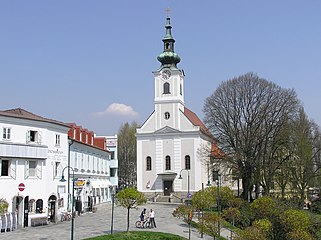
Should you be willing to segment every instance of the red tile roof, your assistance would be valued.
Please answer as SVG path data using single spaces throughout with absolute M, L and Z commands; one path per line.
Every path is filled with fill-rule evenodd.
M 194 112 L 185 107 L 184 110 L 184 114 L 191 122 L 194 126 L 199 126 L 201 131 L 206 135 L 212 139 L 213 139 L 213 137 L 212 135 L 203 123 Z
M 198 117 L 196 114 L 187 108 L 185 106 L 184 110 L 184 114 L 191 122 L 194 126 L 199 126 L 201 131 L 202 132 L 210 138 L 212 139 L 211 154 L 212 157 L 217 158 L 222 158 L 224 157 L 224 153 L 217 145 L 213 136 L 204 124 Z

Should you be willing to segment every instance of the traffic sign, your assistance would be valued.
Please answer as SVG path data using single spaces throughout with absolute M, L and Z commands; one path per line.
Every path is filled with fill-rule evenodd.
M 191 193 L 187 193 L 187 198 L 191 198 L 192 194 L 191 196 Z
M 25 190 L 25 186 L 24 183 L 20 183 L 18 186 L 19 191 L 24 191 Z

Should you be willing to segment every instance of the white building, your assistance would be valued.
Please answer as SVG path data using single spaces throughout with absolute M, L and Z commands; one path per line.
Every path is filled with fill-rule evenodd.
M 191 111 L 185 107 L 184 98 L 185 75 L 183 70 L 176 68 L 181 59 L 174 51 L 174 45 L 175 41 L 172 36 L 171 31 L 170 19 L 168 16 L 166 24 L 166 36 L 162 39 L 164 51 L 157 57 L 161 64 L 160 68 L 154 72 L 155 86 L 154 111 L 141 127 L 137 129 L 136 135 L 137 139 L 137 186 L 139 191 L 143 192 L 147 195 L 151 194 L 155 194 L 175 197 L 183 192 L 185 196 L 187 191 L 194 192 L 202 189 L 202 184 L 206 184 L 209 179 L 207 168 L 200 159 L 198 151 L 203 147 L 210 149 L 213 142 L 211 135 L 200 119 Z M 178 178 L 181 173 L 183 179 Z
M 111 192 L 118 180 L 117 175 L 114 177 L 115 167 L 117 173 L 117 164 L 112 160 L 114 153 L 108 150 L 106 137 L 96 137 L 93 132 L 76 125 L 77 124 L 70 124 L 69 137 L 71 141 L 70 148 L 70 174 L 74 173 L 75 185 L 75 190 L 74 194 L 76 203 L 76 211 L 81 212 L 92 211 L 95 205 L 106 202 L 111 201 Z M 72 193 L 72 177 L 69 178 L 70 186 L 68 192 Z M 72 199 L 70 195 L 68 199 Z
M 10 110 L 0 111 L 0 129 L 1 133 L 0 142 L 0 198 L 4 198 L 9 204 L 9 212 L 18 212 L 18 226 L 30 226 L 31 218 L 48 217 L 50 221 L 56 221 L 58 209 L 66 207 L 67 199 L 63 197 L 67 185 L 59 181 L 61 178 L 61 169 L 67 165 L 68 153 L 68 134 L 69 126 L 61 122 L 41 117 L 19 108 Z

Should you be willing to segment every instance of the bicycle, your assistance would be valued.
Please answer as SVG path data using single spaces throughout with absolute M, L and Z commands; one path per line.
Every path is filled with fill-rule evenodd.
M 71 219 L 71 213 L 69 212 L 62 212 L 61 217 L 61 222 L 66 221 L 70 221 Z
M 150 228 L 150 223 L 149 218 L 145 218 L 143 222 L 139 220 L 138 221 L 137 220 L 135 224 L 136 228 Z

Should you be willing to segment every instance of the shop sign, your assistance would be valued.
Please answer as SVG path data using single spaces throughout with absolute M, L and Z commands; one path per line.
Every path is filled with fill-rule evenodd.
M 75 187 L 84 187 L 84 186 L 86 182 L 84 179 L 80 180 L 79 178 L 77 181 L 76 179 L 74 185 L 75 183 Z

